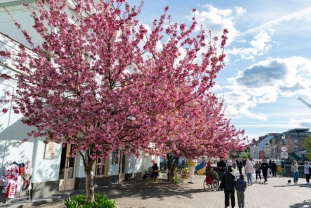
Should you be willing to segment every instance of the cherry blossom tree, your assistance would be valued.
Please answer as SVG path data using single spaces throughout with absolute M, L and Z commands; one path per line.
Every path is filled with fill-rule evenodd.
M 167 154 L 163 157 L 167 159 L 168 167 L 168 180 L 173 181 L 174 171 L 178 161 L 179 157 L 191 159 L 195 159 L 201 156 L 216 157 L 227 155 L 230 150 L 242 150 L 246 144 L 242 141 L 246 138 L 243 138 L 244 130 L 237 130 L 232 126 L 230 124 L 230 120 L 224 117 L 223 101 L 219 102 L 215 95 L 205 95 L 203 100 L 197 99 L 187 105 L 184 105 L 174 112 L 174 116 L 170 117 L 166 116 L 165 124 L 167 133 L 166 134 L 169 138 L 166 142 L 157 141 L 155 147 L 155 148 L 162 149 L 162 152 Z
M 234 146 L 240 147 L 238 140 L 231 139 L 239 132 L 229 125 L 230 121 L 223 117 L 222 104 L 217 102 L 215 98 L 209 95 L 217 74 L 224 66 L 225 55 L 223 49 L 226 43 L 226 28 L 220 41 L 198 27 L 194 17 L 191 25 L 173 23 L 167 14 L 168 6 L 158 20 L 154 20 L 150 32 L 136 19 L 142 8 L 142 4 L 137 7 L 132 7 L 123 0 L 105 0 L 101 1 L 85 0 L 76 0 L 68 2 L 64 0 L 38 0 L 34 5 L 25 5 L 32 13 L 34 28 L 42 38 L 42 44 L 36 45 L 19 23 L 15 21 L 16 26 L 21 29 L 31 48 L 31 54 L 27 52 L 25 46 L 20 45 L 20 51 L 15 54 L 5 50 L 0 51 L 0 55 L 12 61 L 13 65 L 23 73 L 16 76 L 18 85 L 16 94 L 10 95 L 14 102 L 14 112 L 23 114 L 23 123 L 37 127 L 35 131 L 29 132 L 28 138 L 44 137 L 46 142 L 68 143 L 73 145 L 71 156 L 81 155 L 86 177 L 86 201 L 94 201 L 94 188 L 92 172 L 96 158 L 104 158 L 117 148 L 138 155 L 142 153 L 159 155 L 167 153 L 176 156 L 194 157 L 200 154 L 215 155 L 224 153 Z M 1 78 L 11 78 L 2 74 Z M 2 109 L 4 113 L 9 109 Z

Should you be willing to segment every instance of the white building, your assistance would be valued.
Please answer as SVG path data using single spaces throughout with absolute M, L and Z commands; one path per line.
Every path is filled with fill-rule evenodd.
M 69 158 L 70 145 L 62 145 L 54 143 L 50 143 L 46 145 L 42 142 L 45 138 L 37 139 L 32 139 L 22 144 L 19 143 L 32 128 L 25 125 L 20 122 L 21 118 L 21 114 L 14 114 L 11 110 L 5 114 L 1 113 L 3 107 L 11 109 L 12 103 L 0 104 L 1 111 L 0 116 L 0 174 L 2 174 L 5 166 L 13 162 L 22 163 L 28 160 L 32 162 L 32 197 L 37 198 L 49 196 L 59 191 L 75 189 L 85 189 L 85 177 L 83 165 L 80 156 L 73 158 Z M 100 186 L 107 185 L 125 180 L 133 180 L 140 179 L 143 173 L 151 164 L 151 160 L 154 159 L 159 163 L 159 159 L 154 157 L 140 158 L 126 154 L 119 157 L 116 151 L 105 159 L 98 159 L 95 168 L 95 186 Z M 1 0 L 0 5 L 0 50 L 6 48 L 11 51 L 18 50 L 18 45 L 23 44 L 28 46 L 20 30 L 17 29 L 7 11 L 20 23 L 23 28 L 28 31 L 34 42 L 38 44 L 40 42 L 40 38 L 31 27 L 33 22 L 29 15 L 29 11 L 22 6 L 22 3 L 34 2 L 30 0 Z M 5 80 L 0 77 L 0 97 L 3 98 L 5 90 L 13 93 L 16 89 L 16 82 L 11 80 Z M 13 67 L 8 61 L 0 58 L 0 72 L 8 74 L 12 76 L 20 72 Z M 1 192 L 0 194 L 0 203 L 1 201 Z

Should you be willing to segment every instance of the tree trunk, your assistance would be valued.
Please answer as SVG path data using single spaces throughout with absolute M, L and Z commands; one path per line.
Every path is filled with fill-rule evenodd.
M 92 169 L 88 169 L 86 166 L 84 170 L 85 170 L 86 180 L 86 202 L 93 202 L 94 200 L 94 180 L 93 171 L 93 167 Z
M 167 153 L 168 167 L 168 181 L 169 181 L 173 182 L 174 180 L 174 173 L 179 157 L 174 157 L 168 154 Z
M 91 159 L 88 153 L 87 152 L 85 156 L 84 157 L 83 153 L 79 152 L 82 157 L 84 166 L 84 170 L 86 178 L 86 203 L 91 202 L 92 202 L 95 200 L 94 195 L 94 174 L 93 176 L 94 170 L 94 166 L 95 160 Z

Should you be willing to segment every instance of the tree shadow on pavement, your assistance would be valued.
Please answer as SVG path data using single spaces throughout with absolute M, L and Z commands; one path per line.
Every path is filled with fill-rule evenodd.
M 311 199 L 307 200 L 306 200 L 301 203 L 297 203 L 293 205 L 290 205 L 289 208 L 297 208 L 310 207 L 311 205 Z
M 101 189 L 100 192 L 104 192 L 108 198 L 112 200 L 120 198 L 132 198 L 137 197 L 143 199 L 153 198 L 157 198 L 162 200 L 166 197 L 171 197 L 173 196 L 177 198 L 183 198 L 185 197 L 191 199 L 193 194 L 206 192 L 210 195 L 216 194 L 216 191 L 205 191 L 203 188 L 193 187 L 191 185 L 185 184 L 163 183 L 156 183 L 140 182 L 126 185 L 119 187 L 115 187 L 107 189 Z
M 281 185 L 273 186 L 274 187 L 295 187 L 296 186 L 306 188 L 311 188 L 311 186 L 310 186 L 306 184 L 302 184 L 292 185 L 294 184 L 290 185 L 286 184 L 285 185 Z

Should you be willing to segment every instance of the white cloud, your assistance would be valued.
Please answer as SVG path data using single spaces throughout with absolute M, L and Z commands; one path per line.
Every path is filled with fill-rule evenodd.
M 241 7 L 236 7 L 234 11 L 230 9 L 219 9 L 211 5 L 208 4 L 203 6 L 203 8 L 207 8 L 207 11 L 198 11 L 195 13 L 196 21 L 197 21 L 199 26 L 202 25 L 203 29 L 206 31 L 211 31 L 213 36 L 217 36 L 219 37 L 219 39 L 222 34 L 224 29 L 227 28 L 229 31 L 227 44 L 228 46 L 232 42 L 234 37 L 239 33 L 235 27 L 235 21 L 234 23 L 235 18 L 236 18 L 246 12 L 246 10 Z
M 242 60 L 255 60 L 255 56 L 260 56 L 266 54 L 272 47 L 270 43 L 271 41 L 271 36 L 273 32 L 272 30 L 271 30 L 267 32 L 265 31 L 261 31 L 255 35 L 254 34 L 253 40 L 249 41 L 250 47 L 243 48 L 245 47 L 234 47 L 231 49 L 227 49 L 226 51 L 228 55 L 232 54 L 233 55 L 238 55 L 240 56 Z
M 291 119 L 290 122 L 290 126 L 293 128 L 309 128 L 311 125 L 311 119 L 303 119 L 299 120 Z
M 267 116 L 262 113 L 254 113 L 249 110 L 260 104 L 275 102 L 279 96 L 285 97 L 300 96 L 310 96 L 311 92 L 311 82 L 309 81 L 311 78 L 311 61 L 302 57 L 291 57 L 282 59 L 278 58 L 274 59 L 270 59 L 253 64 L 243 70 L 239 70 L 237 76 L 228 79 L 228 81 L 231 85 L 219 87 L 218 90 L 218 94 L 223 95 L 227 108 L 226 115 L 229 117 L 239 117 L 244 116 L 261 120 L 267 120 Z
M 241 7 L 235 7 L 235 10 L 237 14 L 237 16 L 242 16 L 245 12 L 246 14 L 246 9 Z

